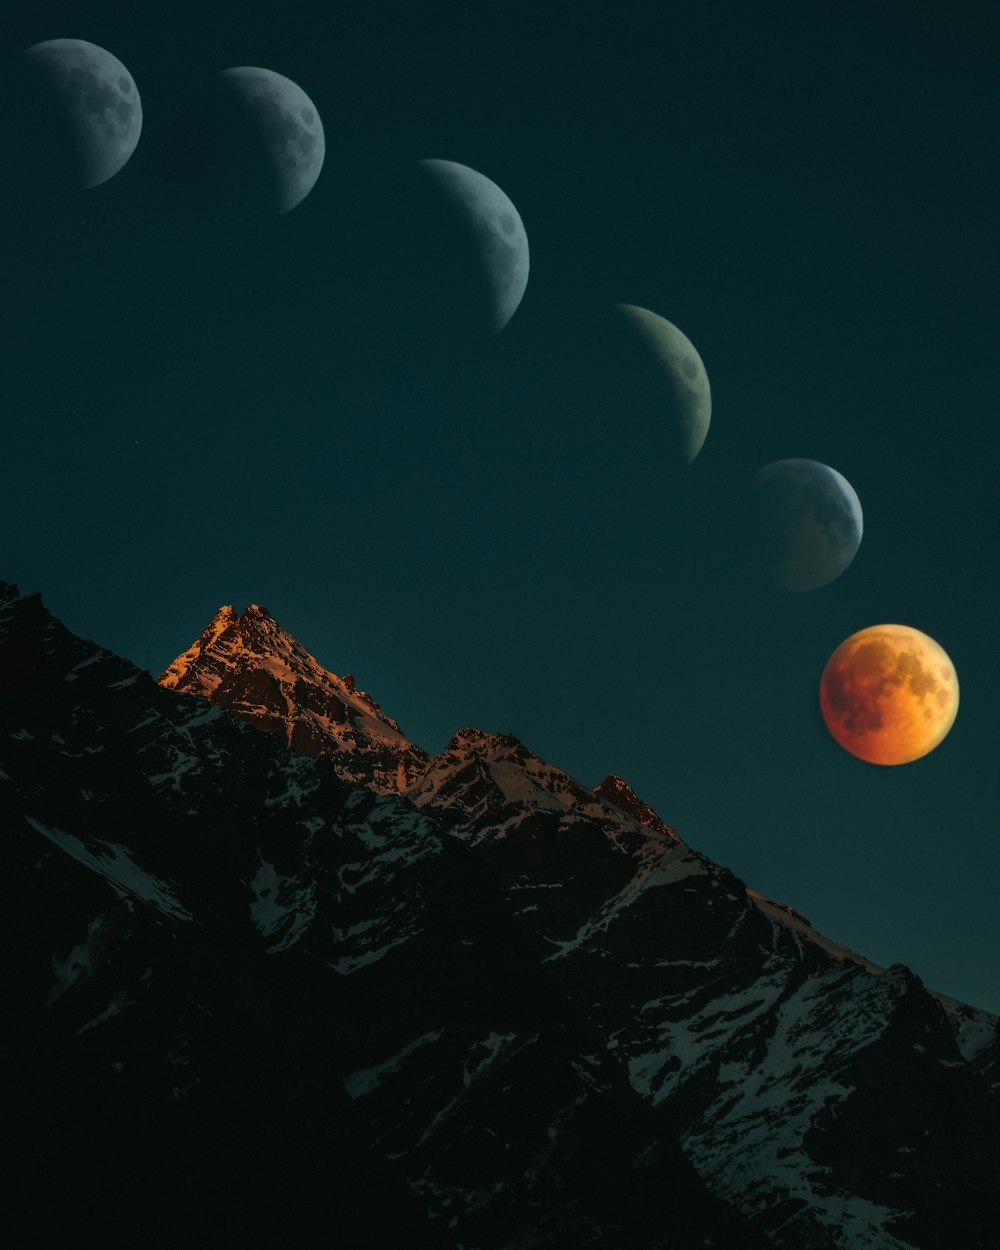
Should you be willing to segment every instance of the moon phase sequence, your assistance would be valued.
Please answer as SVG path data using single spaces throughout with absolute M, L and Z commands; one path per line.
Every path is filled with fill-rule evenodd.
M 869 627 L 850 636 L 834 651 L 824 670 L 820 685 L 820 708 L 832 737 L 850 754 L 873 764 L 894 765 L 908 763 L 927 755 L 943 741 L 955 721 L 960 700 L 956 672 L 945 650 L 933 639 L 914 628 L 894 623 Z
M 57 101 L 73 133 L 81 180 L 85 188 L 92 188 L 108 180 L 126 164 L 138 144 L 142 123 L 142 112 L 139 94 L 131 74 L 117 58 L 101 47 L 80 39 L 55 39 L 33 45 L 23 52 L 24 63 L 37 72 Z
M 900 764 L 919 759 L 937 747 L 951 729 L 958 709 L 958 682 L 948 656 L 934 640 L 908 626 L 882 625 L 859 631 L 839 646 L 825 667 L 820 686 L 821 711 L 830 733 L 847 752 L 874 764 Z M 813 460 L 787 459 L 767 465 L 753 477 L 750 495 L 753 560 L 762 578 L 785 590 L 800 591 L 822 587 L 842 574 L 859 550 L 863 529 L 862 505 L 850 484 L 837 470 Z M 699 353 L 677 327 L 645 308 L 617 303 L 610 314 L 614 325 L 602 363 L 615 380 L 618 398 L 633 416 L 655 412 L 664 447 L 664 466 L 689 466 L 705 442 L 711 417 L 711 390 Z M 71 134 L 81 183 L 90 189 L 112 178 L 136 150 L 142 126 L 142 108 L 136 84 L 126 67 L 106 49 L 80 39 L 51 39 L 24 50 L 23 61 Z M 305 199 L 319 177 L 325 154 L 324 130 L 316 107 L 298 84 L 270 70 L 242 65 L 222 71 L 217 78 L 255 136 L 257 154 L 263 150 L 281 214 Z M 466 227 L 485 286 L 488 324 L 494 332 L 506 325 L 520 304 L 528 282 L 529 252 L 523 221 L 501 188 L 472 168 L 447 160 L 422 160 L 415 166 Z M 459 301 L 456 317 L 473 311 Z M 465 262 L 456 245 L 456 267 Z M 439 277 L 435 252 L 432 278 Z

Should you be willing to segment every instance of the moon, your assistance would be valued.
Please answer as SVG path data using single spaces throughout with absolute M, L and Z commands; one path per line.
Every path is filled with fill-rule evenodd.
M 309 193 L 318 179 L 325 158 L 325 136 L 318 110 L 301 87 L 289 79 L 269 69 L 243 66 L 226 69 L 218 73 L 219 80 L 238 102 L 241 110 L 251 122 L 255 135 L 265 152 L 272 179 L 279 214 L 284 214 L 299 204 Z
M 845 571 L 859 549 L 863 532 L 863 516 L 860 501 L 852 486 L 838 471 L 820 462 L 806 459 L 786 459 L 769 464 L 757 472 L 751 482 L 749 540 L 751 544 L 751 562 L 760 577 L 780 589 L 804 592 L 828 584 Z
M 489 288 L 490 298 L 489 320 L 493 331 L 498 332 L 507 324 L 519 306 L 527 285 L 529 269 L 528 240 L 521 217 L 512 202 L 498 186 L 482 174 L 464 165 L 441 159 L 426 159 L 417 162 L 418 167 L 460 212 L 474 238 L 476 254 Z
M 131 74 L 117 58 L 101 47 L 79 39 L 54 39 L 31 46 L 22 53 L 26 64 L 39 76 L 53 96 L 71 129 L 81 184 L 88 189 L 107 181 L 126 164 L 138 144 L 142 123 L 142 112 L 139 94 Z
M 628 383 L 639 382 L 644 406 L 651 403 L 656 407 L 661 428 L 666 433 L 669 446 L 668 457 L 685 468 L 696 458 L 706 439 L 711 417 L 711 392 L 708 377 L 699 353 L 680 329 L 663 317 L 644 308 L 624 303 L 614 304 L 614 311 L 626 330 L 630 348 L 635 356 L 636 375 Z M 622 407 L 622 416 L 628 420 L 628 401 Z
M 942 742 L 955 721 L 959 703 L 959 688 L 954 666 L 940 644 L 922 632 L 906 625 L 888 624 L 869 627 L 850 636 L 834 651 L 825 668 L 820 683 L 820 708 L 828 729 L 839 745 L 856 757 L 874 764 L 893 765 L 908 763 L 925 756 Z

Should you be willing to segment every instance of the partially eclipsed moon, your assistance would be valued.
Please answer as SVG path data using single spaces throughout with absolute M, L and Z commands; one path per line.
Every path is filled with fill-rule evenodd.
M 937 747 L 949 732 L 956 717 L 959 703 L 959 685 L 951 660 L 938 643 L 920 631 L 902 624 L 876 625 L 853 634 L 838 647 L 828 661 L 820 683 L 820 707 L 827 727 L 837 743 L 856 757 L 875 764 L 896 765 L 919 759 Z
M 142 111 L 138 91 L 130 73 L 116 57 L 101 47 L 80 39 L 55 39 L 33 45 L 23 52 L 24 61 L 38 73 L 56 99 L 72 130 L 82 184 L 89 189 L 108 180 L 125 165 L 138 144 L 142 123 Z
M 325 156 L 325 137 L 318 111 L 308 96 L 296 83 L 272 70 L 256 67 L 235 67 L 220 72 L 219 78 L 240 102 L 257 134 L 272 172 L 278 211 L 283 214 L 300 203 L 317 182 Z
M 661 430 L 669 447 L 669 459 L 686 467 L 696 458 L 706 439 L 711 417 L 711 392 L 708 377 L 699 353 L 679 328 L 659 315 L 635 305 L 620 303 L 614 306 L 615 312 L 627 327 L 637 354 L 650 366 L 644 395 L 659 409 Z
M 529 269 L 529 254 L 527 236 L 519 213 L 505 193 L 492 181 L 477 171 L 455 162 L 426 158 L 417 165 L 462 212 L 474 236 L 478 258 L 490 288 L 492 329 L 497 332 L 506 325 L 519 305 L 527 285 Z
M 849 482 L 836 470 L 820 462 L 804 459 L 788 459 L 774 462 L 759 470 L 752 479 L 750 498 L 751 562 L 760 576 L 778 588 L 791 591 L 807 591 L 830 583 L 848 567 L 862 544 L 863 518 L 860 500 Z

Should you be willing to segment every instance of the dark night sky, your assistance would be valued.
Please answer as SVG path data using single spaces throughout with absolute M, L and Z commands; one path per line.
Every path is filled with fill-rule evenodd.
M 131 162 L 109 182 L 86 193 L 29 181 L 12 137 L 33 133 L 25 100 L 6 92 L 2 375 L 6 438 L 0 576 L 41 593 L 68 626 L 157 672 L 200 632 L 219 603 L 261 602 L 331 670 L 354 675 L 423 747 L 437 751 L 460 725 L 508 731 L 591 786 L 615 770 L 691 844 L 878 963 L 907 962 L 931 987 L 1000 1011 L 997 575 L 998 210 L 1000 206 L 1000 16 L 986 3 L 536 4 L 524 14 L 508 4 L 159 3 L 16 0 L 2 29 L 5 58 L 41 39 L 76 36 L 107 47 L 130 68 L 143 99 L 144 135 Z M 357 330 L 366 269 L 352 252 L 352 196 L 368 174 L 420 156 L 458 160 L 493 178 L 518 206 L 532 248 L 529 287 L 515 318 L 492 342 L 455 343 L 415 363 L 390 310 L 376 334 Z M 187 104 L 216 69 L 247 64 L 272 68 L 301 84 L 326 126 L 326 166 L 312 194 L 288 215 L 263 220 L 198 191 L 175 165 Z M 815 695 L 826 658 L 848 634 L 880 622 L 910 623 L 940 641 L 956 665 L 963 699 L 953 732 L 933 754 L 902 768 L 872 767 L 844 753 L 825 732 Z M 580 315 L 617 300 L 645 306 L 675 322 L 699 349 L 713 386 L 713 422 L 702 454 L 679 481 L 657 463 L 655 436 L 585 387 Z M 822 590 L 790 596 L 754 584 L 737 559 L 740 493 L 756 468 L 785 456 L 819 459 L 839 469 L 857 489 L 866 515 L 863 547 L 845 575 Z M 405 204 L 388 199 L 374 216 L 390 243 L 405 220 Z

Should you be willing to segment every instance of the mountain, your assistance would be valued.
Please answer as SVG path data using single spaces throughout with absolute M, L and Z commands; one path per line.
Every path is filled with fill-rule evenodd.
M 224 610 L 157 683 L 125 661 L 71 635 L 33 598 L 0 583 L 0 786 L 12 919 L 3 979 L 15 1084 L 9 1134 L 18 1144 L 14 1182 L 40 1240 L 99 1231 L 106 1245 L 320 1244 L 334 1228 L 345 1245 L 473 1247 L 788 1247 L 794 1250 L 971 1250 L 996 1244 L 1000 1150 L 998 1019 L 928 991 L 906 967 L 882 969 L 820 934 L 794 908 L 766 899 L 688 845 L 616 776 L 590 790 L 509 735 L 461 729 L 435 758 L 414 747 L 371 698 L 323 668 L 262 609 Z
M 988 1144 L 998 1113 L 998 1019 L 930 992 L 902 965 L 885 970 L 818 932 L 792 907 L 767 899 L 692 849 L 619 777 L 610 776 L 592 791 L 534 754 L 513 736 L 464 728 L 402 789 L 406 797 L 477 854 L 501 888 L 512 921 L 540 966 L 551 969 L 568 999 L 627 1071 L 632 1088 L 668 1118 L 702 1178 L 783 1246 L 955 1247 L 992 1244 L 990 1226 L 1000 1209 L 989 1200 L 981 1161 L 998 1155 Z M 338 746 L 330 741 L 325 749 L 337 766 Z
M 766 1244 L 728 1204 L 708 1193 L 667 1125 L 630 1087 L 626 1075 L 522 944 L 491 874 L 472 852 L 404 798 L 344 783 L 328 760 L 289 751 L 283 741 L 194 696 L 163 688 L 126 661 L 70 634 L 33 598 L 0 584 L 0 782 L 10 938 L 3 945 L 4 1036 L 8 1051 L 5 1132 L 14 1149 L 6 1180 L 35 1245 L 67 1239 L 113 1246 L 299 1246 L 455 1247 L 757 1247 Z

